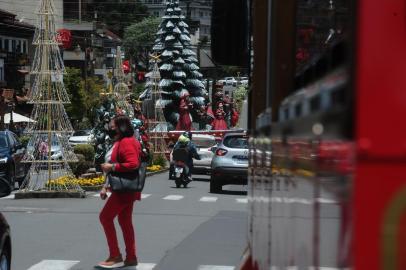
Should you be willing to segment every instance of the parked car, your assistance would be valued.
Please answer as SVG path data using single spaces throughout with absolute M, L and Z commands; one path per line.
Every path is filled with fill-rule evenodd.
M 222 186 L 228 184 L 247 185 L 248 157 L 248 136 L 244 133 L 227 133 L 223 138 L 223 139 L 213 150 L 215 154 L 212 160 L 211 165 L 210 193 L 222 192 Z
M 249 81 L 248 77 L 239 77 L 239 83 L 237 84 L 244 86 L 248 86 Z
M 193 163 L 194 165 L 192 169 L 192 174 L 210 174 L 211 170 L 211 162 L 214 155 L 211 149 L 216 145 L 216 141 L 214 136 L 205 134 L 193 134 L 192 140 L 196 147 L 201 160 L 194 160 Z M 173 179 L 174 167 L 172 156 L 172 150 L 170 156 L 170 160 L 169 179 Z
M 20 142 L 18 137 L 12 132 L 8 130 L 0 131 L 0 177 L 2 177 L 7 181 L 13 191 L 16 181 L 21 185 L 24 178 L 28 170 L 27 164 L 20 162 L 24 156 L 25 152 L 25 148 Z
M 10 227 L 6 220 L 4 216 L 0 212 L 0 269 L 3 270 L 10 270 L 11 268 L 12 248 L 11 244 Z
M 93 137 L 92 130 L 78 130 L 73 133 L 73 134 L 69 139 L 69 144 L 73 146 L 80 144 L 92 144 L 93 142 Z
M 226 77 L 218 81 L 221 84 L 225 85 L 229 85 L 236 86 L 237 84 L 237 80 L 233 77 Z
M 69 144 L 68 143 L 68 142 L 58 134 L 53 134 L 51 140 L 51 160 L 62 160 L 63 156 L 62 150 L 65 150 L 64 155 L 66 157 L 74 155 L 73 150 L 74 149 L 69 149 L 65 146 L 64 148 L 63 145 Z M 31 157 L 31 159 L 40 159 L 47 160 L 48 158 L 48 152 L 46 152 L 43 157 L 38 148 L 40 148 L 41 142 L 42 141 L 48 145 L 48 139 L 47 135 L 42 137 L 38 137 L 38 140 L 36 142 L 30 141 L 28 145 L 27 146 L 27 155 Z

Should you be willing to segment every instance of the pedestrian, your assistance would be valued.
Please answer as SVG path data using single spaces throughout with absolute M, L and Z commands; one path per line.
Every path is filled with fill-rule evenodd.
M 43 160 L 47 160 L 48 156 L 48 153 L 49 149 L 48 144 L 44 136 L 41 140 L 40 145 L 39 143 L 39 147 L 40 159 Z
M 113 190 L 100 214 L 100 221 L 103 227 L 107 240 L 109 251 L 109 257 L 104 261 L 97 265 L 102 268 L 112 268 L 124 266 L 136 266 L 138 262 L 136 254 L 135 234 L 132 222 L 132 215 L 134 202 L 141 199 L 141 192 L 115 192 Z M 106 162 L 101 165 L 103 172 L 108 173 L 112 171 L 119 172 L 128 172 L 133 170 L 139 168 L 140 164 L 141 147 L 139 142 L 134 138 L 134 130 L 128 117 L 123 115 L 119 115 L 112 119 L 109 125 L 109 135 L 114 141 L 114 145 L 106 155 Z M 126 251 L 126 259 L 123 260 L 118 244 L 114 222 L 115 216 L 118 216 L 118 221 L 122 230 Z M 103 200 L 107 198 L 108 183 L 106 183 L 99 194 Z

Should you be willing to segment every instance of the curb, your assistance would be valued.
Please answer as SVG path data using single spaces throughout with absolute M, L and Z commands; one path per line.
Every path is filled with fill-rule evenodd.
M 31 191 L 27 192 L 19 192 L 15 193 L 15 199 L 22 199 L 41 198 L 85 198 L 86 196 L 85 192 L 81 191 Z
M 169 168 L 165 168 L 165 169 L 154 172 L 147 172 L 146 175 L 147 177 L 150 176 L 157 174 L 163 173 L 169 171 Z
M 99 185 L 95 186 L 81 186 L 81 187 L 84 191 L 89 192 L 100 191 L 102 189 L 103 185 Z

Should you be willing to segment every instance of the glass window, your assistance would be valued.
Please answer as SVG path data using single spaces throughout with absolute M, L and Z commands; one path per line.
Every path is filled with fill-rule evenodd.
M 248 149 L 248 138 L 243 136 L 229 136 L 225 138 L 223 143 L 226 147 L 233 148 L 237 148 Z
M 344 38 L 344 36 L 348 34 L 349 12 L 349 0 L 320 1 L 298 0 L 297 2 L 296 29 L 296 72 L 300 72 L 307 67 L 307 65 L 318 59 L 325 51 Z
M 3 45 L 3 38 L 0 38 L 0 50 L 4 48 Z
M 16 40 L 12 40 L 11 52 L 16 52 Z
M 23 52 L 22 49 L 22 40 L 18 40 L 17 42 L 16 51 L 18 53 L 22 53 Z
M 7 51 L 9 51 L 9 39 L 5 39 L 4 42 L 4 49 Z
M 3 133 L 1 134 L 0 135 L 0 148 L 7 148 L 8 146 L 6 135 Z
M 79 131 L 75 131 L 72 136 L 86 136 L 90 135 L 90 132 L 92 131 L 88 130 L 77 130 Z
M 23 41 L 23 45 L 22 52 L 24 53 L 28 53 L 27 48 L 27 41 Z
M 10 146 L 13 147 L 15 146 L 16 142 L 12 135 L 10 134 L 12 133 L 8 133 L 8 139 L 10 143 Z
M 208 148 L 212 147 L 216 145 L 216 142 L 214 138 L 211 139 L 207 138 L 201 138 L 193 137 L 192 140 L 197 148 Z

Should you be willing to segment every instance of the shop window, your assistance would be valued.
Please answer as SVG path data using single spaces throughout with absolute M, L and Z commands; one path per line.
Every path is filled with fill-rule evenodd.
M 17 42 L 16 51 L 18 53 L 22 53 L 23 52 L 22 49 L 22 40 L 18 40 Z
M 7 51 L 9 51 L 10 47 L 9 46 L 9 41 L 10 40 L 6 39 L 4 41 L 4 49 Z
M 16 40 L 12 40 L 11 52 L 16 52 Z
M 23 53 L 28 53 L 27 48 L 27 41 L 23 41 L 23 45 L 22 50 Z

